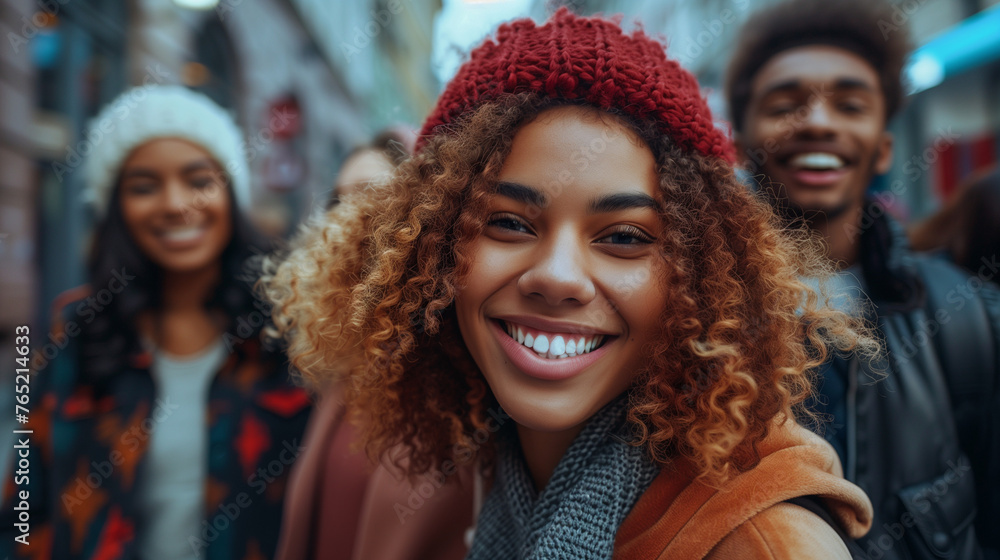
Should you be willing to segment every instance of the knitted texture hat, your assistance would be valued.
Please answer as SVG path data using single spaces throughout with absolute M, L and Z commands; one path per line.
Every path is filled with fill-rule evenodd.
M 714 126 L 710 110 L 702 98 L 695 78 L 675 61 L 667 59 L 662 45 L 639 31 L 627 36 L 617 23 L 595 17 L 580 17 L 561 7 L 543 26 L 537 26 L 529 19 L 521 19 L 500 26 L 493 40 L 488 40 L 474 50 L 438 99 L 437 105 L 424 124 L 417 146 L 418 152 L 439 127 L 453 123 L 462 115 L 501 95 L 532 92 L 554 99 L 580 100 L 602 109 L 615 108 L 640 121 L 654 121 L 661 132 L 670 136 L 682 149 L 734 161 L 732 145 L 724 133 Z
M 122 165 L 132 150 L 149 141 L 160 138 L 176 138 L 189 141 L 207 150 L 228 174 L 233 194 L 239 207 L 248 209 L 250 201 L 250 186 L 248 167 L 244 152 L 241 132 L 230 115 L 207 97 L 182 86 L 167 85 L 163 86 L 139 86 L 125 92 L 105 107 L 91 122 L 86 138 L 92 147 L 86 157 L 84 174 L 88 198 L 99 215 L 105 214 Z

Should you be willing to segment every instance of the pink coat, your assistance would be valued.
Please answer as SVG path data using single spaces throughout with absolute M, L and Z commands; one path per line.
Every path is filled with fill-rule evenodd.
M 397 477 L 384 466 L 371 467 L 363 451 L 352 449 L 356 440 L 355 428 L 345 418 L 343 405 L 333 394 L 321 400 L 306 431 L 305 446 L 292 471 L 284 506 L 284 515 L 277 555 L 278 560 L 347 560 L 378 559 L 382 560 L 463 559 L 468 550 L 464 540 L 465 531 L 473 524 L 473 478 L 471 465 L 461 468 L 449 477 L 418 477 L 413 486 Z

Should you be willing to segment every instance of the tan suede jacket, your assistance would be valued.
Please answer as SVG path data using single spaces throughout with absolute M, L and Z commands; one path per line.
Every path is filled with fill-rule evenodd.
M 791 421 L 777 426 L 759 447 L 763 458 L 758 466 L 731 479 L 717 490 L 696 480 L 697 471 L 690 462 L 679 460 L 671 467 L 665 468 L 640 499 L 619 529 L 616 539 L 615 558 L 626 559 L 744 560 L 753 559 L 806 560 L 851 559 L 847 547 L 834 529 L 817 515 L 786 500 L 804 496 L 816 496 L 851 537 L 856 538 L 866 533 L 871 525 L 872 505 L 862 490 L 844 479 L 839 461 L 833 448 L 821 438 Z
M 812 512 L 784 500 L 810 495 L 819 497 L 848 534 L 856 538 L 869 530 L 873 509 L 866 495 L 857 487 L 843 479 L 837 454 L 826 441 L 792 422 L 777 426 L 759 448 L 764 457 L 757 467 L 730 480 L 718 490 L 696 481 L 697 472 L 692 463 L 679 459 L 656 478 L 619 529 L 615 549 L 616 559 L 752 560 L 757 559 L 851 559 L 847 549 L 834 529 Z M 470 468 L 462 468 L 451 481 L 419 504 L 410 504 L 415 490 L 380 467 L 372 471 L 362 456 L 348 449 L 355 436 L 336 398 L 328 398 L 319 406 L 307 434 L 306 448 L 296 465 L 290 482 L 278 558 L 283 560 L 326 559 L 357 560 L 372 558 L 383 560 L 461 559 L 468 549 L 462 538 L 472 521 L 473 500 Z

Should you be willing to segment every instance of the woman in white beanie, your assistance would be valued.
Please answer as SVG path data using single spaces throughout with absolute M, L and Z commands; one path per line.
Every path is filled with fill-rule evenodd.
M 306 392 L 290 383 L 284 356 L 261 345 L 259 331 L 271 311 L 252 293 L 254 234 L 244 214 L 249 201 L 249 178 L 240 133 L 230 116 L 205 96 L 178 86 L 146 86 L 127 91 L 98 115 L 88 136 L 93 144 L 85 169 L 88 191 L 100 219 L 89 263 L 89 284 L 59 297 L 53 336 L 68 343 L 58 356 L 38 358 L 39 374 L 32 379 L 32 476 L 17 481 L 30 507 L 30 537 L 16 546 L 15 555 L 63 558 L 255 558 L 272 556 L 277 542 L 285 484 L 311 407 Z

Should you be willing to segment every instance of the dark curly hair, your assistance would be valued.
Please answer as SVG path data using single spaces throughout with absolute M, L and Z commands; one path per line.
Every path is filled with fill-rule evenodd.
M 461 338 L 453 303 L 473 259 L 469 248 L 485 227 L 485 208 L 518 129 L 549 107 L 570 103 L 523 93 L 504 95 L 464 114 L 455 124 L 431 137 L 424 149 L 400 166 L 393 179 L 366 197 L 353 197 L 305 230 L 284 260 L 271 262 L 262 286 L 274 303 L 275 335 L 286 338 L 293 367 L 313 386 L 344 380 L 349 404 L 364 413 L 362 436 L 374 458 L 400 444 L 408 451 L 404 468 L 412 475 L 429 471 L 462 454 L 469 434 L 486 428 L 487 412 L 497 402 Z M 861 321 L 824 306 L 817 295 L 798 279 L 800 274 L 825 274 L 829 266 L 804 231 L 783 230 L 769 205 L 746 190 L 723 160 L 680 148 L 651 123 L 641 123 L 610 110 L 640 136 L 656 157 L 665 234 L 659 242 L 668 272 L 662 276 L 670 299 L 662 311 L 657 347 L 650 349 L 649 364 L 632 388 L 629 416 L 650 456 L 662 464 L 681 454 L 696 461 L 707 481 L 720 481 L 757 463 L 756 447 L 777 418 L 787 418 L 812 391 L 810 372 L 834 350 L 877 352 L 878 344 Z M 477 453 L 488 464 L 494 451 L 489 441 Z
M 820 44 L 836 46 L 857 54 L 871 63 L 878 75 L 886 107 L 886 121 L 890 120 L 901 107 L 903 100 L 902 68 L 911 47 L 905 22 L 900 22 L 887 0 L 788 0 L 754 13 L 743 26 L 734 47 L 734 54 L 727 69 L 724 89 L 734 130 L 738 132 L 742 130 L 752 92 L 751 87 L 755 74 L 773 57 L 783 51 L 800 46 Z

